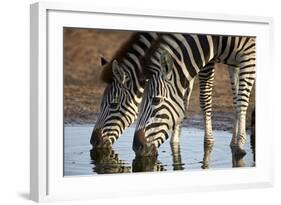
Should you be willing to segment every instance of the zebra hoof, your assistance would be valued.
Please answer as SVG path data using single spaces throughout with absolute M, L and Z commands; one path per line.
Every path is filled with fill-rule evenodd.
M 236 155 L 242 156 L 246 155 L 246 151 L 243 149 L 238 147 L 235 152 Z
M 237 141 L 236 143 L 233 139 L 229 145 L 231 148 L 231 149 L 235 149 L 233 148 L 237 147 Z
M 246 155 L 246 151 L 244 149 L 244 147 L 243 149 L 245 143 L 244 143 L 240 140 L 238 139 L 236 142 L 236 144 L 234 140 L 232 140 L 230 146 L 233 154 L 238 156 L 242 156 Z
M 242 148 L 236 145 L 237 146 L 231 146 L 232 153 L 236 156 L 245 156 L 246 155 L 246 151 Z
M 207 164 L 202 163 L 204 164 L 200 167 L 203 169 L 208 169 L 209 167 L 209 165 Z

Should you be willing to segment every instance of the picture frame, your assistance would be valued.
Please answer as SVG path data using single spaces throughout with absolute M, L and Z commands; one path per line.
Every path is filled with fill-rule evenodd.
M 247 16 L 221 14 L 174 11 L 128 9 L 122 8 L 98 8 L 94 5 L 40 2 L 31 5 L 30 12 L 30 122 L 30 199 L 39 202 L 44 201 L 105 198 L 110 197 L 125 197 L 129 195 L 148 195 L 160 193 L 182 193 L 192 191 L 218 190 L 265 187 L 273 186 L 273 135 L 270 130 L 271 114 L 267 108 L 272 106 L 271 93 L 270 75 L 274 72 L 271 62 L 273 42 L 273 19 L 269 17 Z M 78 177 L 63 177 L 63 60 L 62 44 L 63 36 L 63 27 L 95 28 L 138 31 L 142 30 L 149 31 L 159 31 L 238 35 L 249 35 L 257 37 L 257 54 L 256 107 L 256 164 L 254 168 L 188 171 L 155 173 L 145 173 L 106 175 L 92 177 L 88 176 Z M 272 67 L 271 73 L 267 72 L 266 67 Z M 263 82 L 267 82 L 267 86 L 262 86 Z

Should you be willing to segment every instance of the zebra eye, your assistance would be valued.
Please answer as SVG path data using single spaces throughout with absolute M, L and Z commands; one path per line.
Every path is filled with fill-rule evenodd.
M 110 104 L 110 109 L 114 109 L 115 110 L 119 108 L 120 100 L 121 99 L 117 97 L 115 98 L 114 98 Z
M 114 109 L 115 110 L 119 108 L 119 103 L 118 102 L 114 102 L 110 104 L 110 109 Z
M 153 97 L 152 100 L 152 105 L 159 105 L 163 100 L 163 98 L 161 97 Z

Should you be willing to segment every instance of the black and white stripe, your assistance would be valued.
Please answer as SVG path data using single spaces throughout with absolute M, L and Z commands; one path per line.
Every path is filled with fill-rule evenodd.
M 146 65 L 149 69 L 150 77 L 149 81 L 145 90 L 135 134 L 133 148 L 137 155 L 142 155 L 149 156 L 157 153 L 157 149 L 172 133 L 175 129 L 178 130 L 178 126 L 183 120 L 185 108 L 187 104 L 192 88 L 194 77 L 198 75 L 200 80 L 200 104 L 205 116 L 205 142 L 213 142 L 213 137 L 211 125 L 211 111 L 212 89 L 214 74 L 214 63 L 217 62 L 223 63 L 228 65 L 231 80 L 235 110 L 235 120 L 231 145 L 237 147 L 237 152 L 244 153 L 243 147 L 246 135 L 245 130 L 245 122 L 250 92 L 255 80 L 255 37 L 198 35 L 180 34 L 163 34 L 150 58 L 150 62 Z M 171 57 L 172 63 L 171 67 L 167 61 Z
M 100 110 L 100 112 L 91 137 L 91 144 L 95 147 L 108 147 L 112 145 L 124 131 L 128 127 L 134 122 L 138 114 L 138 107 L 142 98 L 144 87 L 144 81 L 141 63 L 143 57 L 146 51 L 150 48 L 157 37 L 157 33 L 137 33 L 133 38 L 132 42 L 130 42 L 128 46 L 121 56 L 119 56 L 108 64 L 110 72 L 106 73 L 107 77 L 112 74 L 112 76 L 103 94 Z
M 103 94 L 99 115 L 91 137 L 91 144 L 95 147 L 109 147 L 119 138 L 126 128 L 130 126 L 135 120 L 138 114 L 138 107 L 141 101 L 144 88 L 144 83 L 145 77 L 143 73 L 144 66 L 150 53 L 147 53 L 154 44 L 157 44 L 158 38 L 161 34 L 157 33 L 137 33 L 126 49 L 122 48 L 123 55 L 117 57 L 119 62 L 114 64 L 114 58 L 109 64 L 109 69 L 116 70 L 114 73 L 112 70 L 112 78 L 109 82 Z M 172 139 L 172 141 L 176 141 L 178 139 Z

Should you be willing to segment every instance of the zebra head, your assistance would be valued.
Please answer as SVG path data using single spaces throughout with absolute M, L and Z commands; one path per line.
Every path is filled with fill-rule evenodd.
M 186 94 L 187 89 L 177 85 L 179 82 L 179 77 L 172 57 L 167 50 L 163 50 L 159 52 L 157 60 L 158 64 L 154 64 L 148 69 L 152 71 L 149 77 L 149 79 L 145 88 L 144 94 L 140 108 L 139 116 L 133 143 L 133 149 L 137 156 L 152 156 L 157 155 L 157 149 L 170 135 L 174 130 L 176 125 L 183 121 L 185 110 L 185 101 L 183 96 Z
M 143 91 L 143 87 L 139 79 L 137 83 L 132 80 L 132 76 L 137 74 L 130 73 L 130 72 L 122 63 L 118 64 L 117 60 L 113 60 L 110 64 L 111 68 L 110 69 L 112 78 L 105 89 L 103 95 L 100 108 L 100 112 L 91 137 L 91 143 L 94 148 L 102 148 L 111 147 L 113 143 L 114 143 L 127 127 L 129 127 L 133 121 L 137 118 L 138 110 L 138 106 L 140 102 L 142 95 Z M 106 61 L 102 60 L 102 64 Z

